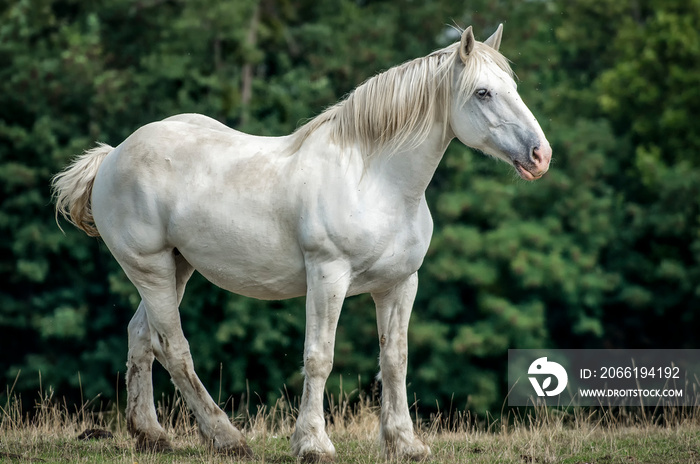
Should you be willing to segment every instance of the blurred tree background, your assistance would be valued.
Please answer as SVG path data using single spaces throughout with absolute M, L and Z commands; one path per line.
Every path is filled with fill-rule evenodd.
M 0 5 L 0 230 L 5 238 L 0 244 L 0 377 L 12 392 L 29 396 L 49 386 L 70 401 L 123 398 L 127 326 L 139 297 L 103 244 L 64 224 L 65 235 L 56 227 L 48 180 L 74 156 L 98 141 L 116 145 L 141 125 L 181 112 L 201 112 L 240 130 L 263 135 L 285 135 L 379 71 L 447 45 L 459 37 L 450 25 L 472 25 L 482 41 L 503 21 L 505 30 L 501 51 L 513 61 L 521 95 L 538 118 L 553 147 L 555 157 L 549 173 L 535 184 L 516 180 L 511 168 L 453 142 L 427 193 L 437 227 L 424 265 L 410 330 L 409 398 L 418 397 L 420 411 L 449 407 L 499 411 L 506 395 L 505 362 L 508 348 L 699 348 L 700 307 L 700 134 L 695 117 L 700 109 L 700 0 L 476 0 L 472 1 L 348 0 L 11 0 Z M 304 319 L 303 300 L 262 302 L 231 295 L 194 276 L 180 310 L 198 373 L 215 398 L 240 398 L 246 391 L 269 403 L 285 389 L 292 396 L 300 394 Z M 334 370 L 328 391 L 370 389 L 377 369 L 377 334 L 370 297 L 349 298 L 340 321 Z M 158 392 L 171 392 L 171 387 L 163 369 L 154 372 Z

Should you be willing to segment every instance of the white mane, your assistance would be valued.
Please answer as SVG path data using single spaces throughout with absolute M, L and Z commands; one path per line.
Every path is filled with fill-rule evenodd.
M 298 150 L 307 138 L 323 125 L 330 124 L 332 141 L 344 148 L 356 144 L 365 158 L 381 153 L 391 155 L 402 149 L 418 146 L 426 139 L 435 120 L 446 121 L 450 112 L 452 73 L 453 66 L 459 62 L 459 42 L 445 48 L 390 69 L 369 79 L 359 86 L 345 99 L 330 107 L 296 131 L 292 151 Z M 513 77 L 507 58 L 489 46 L 477 42 L 457 80 L 458 101 L 465 101 L 476 89 L 476 81 L 482 66 L 494 64 Z

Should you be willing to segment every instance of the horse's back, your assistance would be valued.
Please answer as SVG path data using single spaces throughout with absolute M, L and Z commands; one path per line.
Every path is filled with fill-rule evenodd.
M 241 133 L 233 129 L 221 122 L 208 116 L 197 113 L 182 113 L 165 118 L 160 122 L 182 122 L 218 131 L 228 132 Z
M 138 186 L 161 194 L 160 200 L 218 187 L 235 190 L 240 182 L 253 180 L 247 171 L 272 175 L 274 169 L 282 170 L 284 162 L 282 155 L 288 143 L 285 137 L 263 137 L 250 135 L 234 130 L 215 120 L 202 115 L 192 114 L 183 114 L 142 126 L 126 139 L 108 156 L 100 169 L 96 183 L 111 184 L 111 188 L 122 191 L 131 190 Z M 166 190 L 171 195 L 162 195 Z M 269 169 L 261 170 L 264 165 Z

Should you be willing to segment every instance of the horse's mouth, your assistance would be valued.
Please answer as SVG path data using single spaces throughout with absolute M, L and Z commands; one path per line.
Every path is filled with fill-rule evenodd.
M 525 180 L 529 181 L 533 181 L 539 179 L 543 176 L 544 172 L 539 173 L 535 174 L 525 168 L 522 164 L 515 160 L 513 160 L 513 165 L 520 177 Z

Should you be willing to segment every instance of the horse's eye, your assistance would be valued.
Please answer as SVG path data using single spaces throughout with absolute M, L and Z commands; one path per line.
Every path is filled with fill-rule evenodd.
M 482 99 L 486 98 L 490 96 L 490 92 L 486 89 L 477 89 L 475 93 L 478 98 Z

